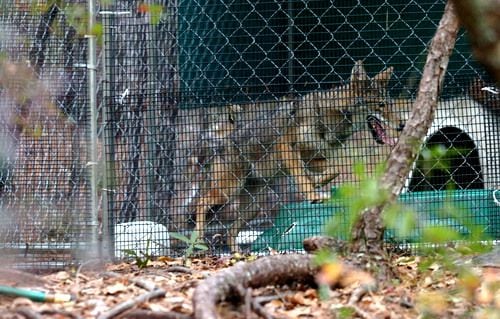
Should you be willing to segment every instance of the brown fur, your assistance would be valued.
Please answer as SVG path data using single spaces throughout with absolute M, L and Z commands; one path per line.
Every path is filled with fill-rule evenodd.
M 299 99 L 284 98 L 279 101 L 244 105 L 233 105 L 228 108 L 227 121 L 214 123 L 208 133 L 215 140 L 223 140 L 222 146 L 209 162 L 207 188 L 201 190 L 201 195 L 196 208 L 196 230 L 202 238 L 206 224 L 206 215 L 210 208 L 217 205 L 230 205 L 235 212 L 239 206 L 239 195 L 248 178 L 258 178 L 267 182 L 282 170 L 295 179 L 297 189 L 307 201 L 315 201 L 327 198 L 325 194 L 315 191 L 315 184 L 308 174 L 311 164 L 317 160 L 324 161 L 323 167 L 316 172 L 317 179 L 323 182 L 333 179 L 337 174 L 328 169 L 326 160 L 333 149 L 355 132 L 366 126 L 366 116 L 384 107 L 387 99 L 385 88 L 392 72 L 392 68 L 387 69 L 371 79 L 366 74 L 361 62 L 358 60 L 352 71 L 350 83 L 331 90 L 311 93 Z M 234 224 L 229 228 L 228 243 L 231 249 L 237 249 L 235 239 L 238 231 L 245 222 L 254 216 L 239 216 L 234 214 Z

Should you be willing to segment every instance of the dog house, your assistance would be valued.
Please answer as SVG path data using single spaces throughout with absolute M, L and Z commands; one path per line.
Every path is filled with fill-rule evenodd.
M 500 161 L 498 136 L 500 132 L 499 118 L 481 105 L 467 97 L 463 99 L 453 99 L 440 104 L 437 110 L 435 118 L 427 136 L 425 144 L 429 148 L 442 146 L 442 150 L 452 151 L 447 158 L 449 168 L 440 168 L 434 163 L 434 167 L 425 168 L 425 160 L 421 154 L 407 181 L 404 191 L 421 191 L 442 190 L 452 186 L 457 189 L 497 189 L 500 184 L 500 173 L 499 168 Z M 426 159 L 435 162 L 436 158 Z

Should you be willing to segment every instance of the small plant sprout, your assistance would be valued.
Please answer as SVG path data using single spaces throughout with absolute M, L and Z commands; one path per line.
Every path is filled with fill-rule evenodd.
M 186 248 L 183 256 L 184 264 L 187 265 L 190 263 L 190 259 L 196 250 L 206 251 L 209 248 L 204 244 L 197 231 L 192 231 L 189 238 L 183 234 L 177 233 L 171 233 L 170 236 L 185 243 L 187 247 Z
M 145 268 L 151 260 L 150 245 L 151 240 L 149 239 L 148 238 L 146 245 L 146 250 L 144 251 L 137 251 L 133 249 L 127 249 L 123 250 L 123 253 L 127 256 L 135 259 L 137 266 L 141 269 Z

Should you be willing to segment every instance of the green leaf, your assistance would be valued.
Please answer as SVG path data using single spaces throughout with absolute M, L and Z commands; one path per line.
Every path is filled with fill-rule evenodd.
M 149 6 L 150 18 L 150 22 L 152 25 L 156 25 L 160 22 L 163 10 L 163 6 L 157 4 L 153 4 Z
M 337 310 L 338 318 L 341 319 L 353 318 L 355 316 L 356 312 L 352 307 L 342 307 Z
M 192 233 L 191 231 L 190 241 L 191 243 L 195 243 L 199 237 L 199 235 L 198 231 L 193 231 Z
M 397 204 L 392 205 L 385 210 L 383 216 L 384 222 L 387 227 L 394 230 L 396 238 L 404 238 L 410 235 L 412 231 L 416 225 L 416 213 L 408 209 L 404 209 L 401 205 Z
M 208 250 L 208 247 L 206 245 L 202 244 L 196 244 L 195 243 L 194 248 L 201 250 Z
M 169 234 L 171 235 L 170 236 L 181 241 L 185 243 L 189 243 L 190 241 L 191 240 L 187 237 L 179 233 L 173 232 Z
M 457 232 L 453 230 L 446 227 L 425 227 L 423 233 L 423 238 L 433 243 L 444 243 L 460 239 L 460 234 Z
M 136 257 L 138 256 L 136 251 L 131 249 L 125 249 L 121 251 L 126 255 L 130 257 Z

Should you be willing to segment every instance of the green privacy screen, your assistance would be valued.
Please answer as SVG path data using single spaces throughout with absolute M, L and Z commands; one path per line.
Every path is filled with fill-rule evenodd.
M 365 61 L 368 71 L 377 70 L 380 65 L 393 65 L 399 77 L 406 77 L 412 86 L 418 83 L 418 73 L 425 61 L 425 49 L 435 31 L 444 7 L 443 1 L 371 1 L 355 6 L 352 1 L 210 1 L 180 0 L 179 5 L 179 60 L 181 83 L 186 106 L 193 106 L 197 103 L 220 103 L 265 100 L 288 93 L 301 92 L 329 88 L 340 81 L 345 74 L 349 74 L 352 62 L 360 59 Z M 463 34 L 458 40 L 449 68 L 453 75 L 471 71 L 471 64 L 464 62 L 471 58 L 466 38 Z M 465 81 L 459 77 L 451 81 Z

